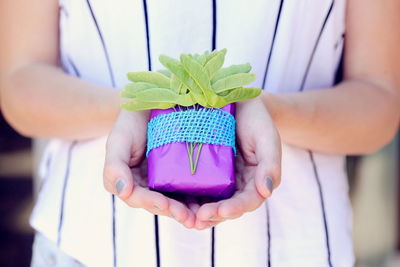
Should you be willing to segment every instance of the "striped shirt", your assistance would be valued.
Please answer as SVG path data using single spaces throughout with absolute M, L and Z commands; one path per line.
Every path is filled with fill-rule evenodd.
M 51 140 L 43 156 L 40 172 L 43 182 L 30 222 L 34 228 L 56 243 L 63 251 L 89 266 L 191 267 L 218 266 L 277 266 L 281 267 L 300 266 L 352 266 L 354 261 L 351 236 L 351 212 L 343 155 L 326 155 L 283 144 L 282 184 L 260 208 L 235 220 L 222 223 L 214 228 L 202 231 L 188 230 L 169 218 L 156 216 L 143 210 L 131 208 L 103 189 L 102 178 L 106 137 L 93 140 L 79 141 Z M 258 78 L 251 86 L 260 87 L 271 92 L 294 92 L 307 90 L 329 88 L 336 82 L 337 72 L 342 56 L 345 27 L 345 0 L 201 0 L 197 1 L 181 0 L 60 0 L 60 56 L 65 72 L 100 85 L 120 89 L 127 83 L 126 73 L 130 71 L 157 70 L 162 68 L 157 58 L 160 53 L 178 57 L 180 53 L 194 53 L 227 47 L 226 65 L 250 62 Z

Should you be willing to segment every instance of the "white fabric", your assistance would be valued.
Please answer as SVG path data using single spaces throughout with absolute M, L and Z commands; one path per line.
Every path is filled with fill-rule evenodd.
M 37 232 L 35 236 L 32 248 L 33 253 L 32 254 L 31 267 L 82 267 L 85 266 L 75 259 L 65 253 L 59 249 L 55 243 L 48 239 L 43 235 L 41 233 Z
M 258 209 L 236 220 L 223 223 L 215 228 L 215 266 L 269 266 L 289 267 L 296 266 L 317 267 L 328 266 L 327 243 L 320 195 L 309 153 L 303 149 L 283 145 L 282 184 L 268 201 Z M 74 143 L 72 147 L 69 141 L 51 140 L 43 158 L 41 172 L 44 182 L 30 221 L 32 226 L 54 242 L 58 242 L 63 251 L 89 266 L 113 266 L 112 223 L 112 203 L 110 194 L 103 189 L 102 178 L 106 138 Z M 299 91 L 315 44 L 331 5 L 331 0 L 285 0 L 283 6 L 264 89 L 274 92 L 292 92 Z M 281 0 L 217 0 L 216 48 L 228 48 L 226 65 L 250 62 L 258 78 L 252 86 L 261 87 Z M 210 51 L 212 40 L 212 1 L 164 0 L 148 0 L 147 5 L 152 63 L 153 71 L 162 68 L 157 58 L 161 52 L 175 57 L 182 53 Z M 143 0 L 91 0 L 91 5 L 107 48 L 117 88 L 122 88 L 127 81 L 126 72 L 148 70 Z M 104 52 L 97 30 L 86 1 L 63 0 L 60 21 L 60 48 L 63 65 L 71 75 L 76 75 L 73 63 L 83 79 L 108 87 L 112 86 Z M 313 153 L 322 189 L 332 266 L 352 266 L 354 262 L 351 235 L 351 212 L 343 157 Z M 116 198 L 115 217 L 117 266 L 156 266 L 154 216 L 140 209 L 132 209 Z M 170 219 L 159 217 L 159 240 L 161 267 L 211 266 L 211 231 L 186 230 Z M 336 0 L 315 52 L 305 84 L 305 90 L 330 87 L 334 83 L 335 73 L 342 53 L 344 25 L 345 0 Z M 65 179 L 67 179 L 63 209 L 62 224 L 60 228 L 60 215 Z M 68 152 L 71 148 L 71 162 L 66 173 Z M 269 229 L 267 225 L 267 204 L 269 212 Z

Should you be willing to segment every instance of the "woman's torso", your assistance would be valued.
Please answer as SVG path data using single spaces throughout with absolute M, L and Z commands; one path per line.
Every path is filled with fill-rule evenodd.
M 31 218 L 31 225 L 56 242 L 64 251 L 91 266 L 321 266 L 351 266 L 353 259 L 351 241 L 351 219 L 343 157 L 314 153 L 287 145 L 283 146 L 283 168 L 282 185 L 274 192 L 274 196 L 257 210 L 237 220 L 224 223 L 212 230 L 198 231 L 184 229 L 169 219 L 154 216 L 144 211 L 130 208 L 104 190 L 102 184 L 102 172 L 105 149 L 105 137 L 82 142 L 51 141 L 42 160 L 41 175 L 44 179 L 37 204 Z M 60 52 L 62 64 L 68 74 L 108 87 L 122 88 L 127 82 L 126 73 L 130 71 L 157 70 L 161 68 L 157 58 L 160 53 L 177 57 L 181 53 L 193 53 L 216 49 L 227 48 L 226 65 L 250 62 L 258 78 L 252 85 L 273 92 L 291 92 L 331 87 L 335 82 L 336 72 L 341 58 L 345 28 L 345 0 L 278 0 L 196 1 L 174 0 L 155 1 L 123 0 L 113 1 L 61 0 L 60 5 Z

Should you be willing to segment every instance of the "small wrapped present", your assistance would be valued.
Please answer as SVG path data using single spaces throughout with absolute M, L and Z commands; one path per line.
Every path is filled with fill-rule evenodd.
M 226 52 L 226 48 L 220 51 L 206 52 L 201 55 L 182 54 L 179 61 L 164 55 L 159 56 L 159 60 L 167 69 L 156 72 L 136 72 L 128 73 L 128 78 L 132 81 L 120 95 L 131 100 L 120 105 L 126 110 L 138 110 L 151 109 L 151 117 L 148 126 L 148 138 L 146 155 L 148 159 L 148 187 L 161 192 L 193 196 L 211 197 L 217 199 L 229 198 L 235 191 L 235 177 L 234 156 L 236 152 L 235 139 L 235 102 L 257 97 L 261 92 L 260 88 L 243 88 L 243 86 L 255 81 L 255 75 L 249 72 L 251 68 L 250 64 L 233 65 L 226 68 L 222 68 Z
M 235 192 L 235 172 L 234 168 L 235 138 L 234 104 L 230 104 L 220 109 L 201 109 L 197 110 L 191 109 L 176 111 L 172 109 L 162 110 L 152 110 L 148 133 L 148 144 L 147 148 L 148 162 L 148 184 L 150 188 L 158 191 L 185 194 L 196 196 L 206 196 L 221 199 L 230 197 Z

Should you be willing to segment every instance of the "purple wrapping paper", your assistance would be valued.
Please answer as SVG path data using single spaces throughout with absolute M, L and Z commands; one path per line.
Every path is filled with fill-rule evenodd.
M 148 156 L 148 184 L 149 188 L 160 192 L 173 193 L 195 196 L 202 196 L 223 199 L 231 197 L 236 188 L 235 181 L 234 153 L 232 148 L 228 146 L 207 144 L 203 144 L 201 151 L 197 168 L 195 174 L 191 174 L 189 160 L 186 143 L 171 143 L 151 150 Z M 174 112 L 173 109 L 156 109 L 151 111 L 151 119 L 159 115 Z M 234 115 L 235 113 L 235 104 L 229 104 L 221 109 Z M 196 147 L 194 154 L 198 151 Z

